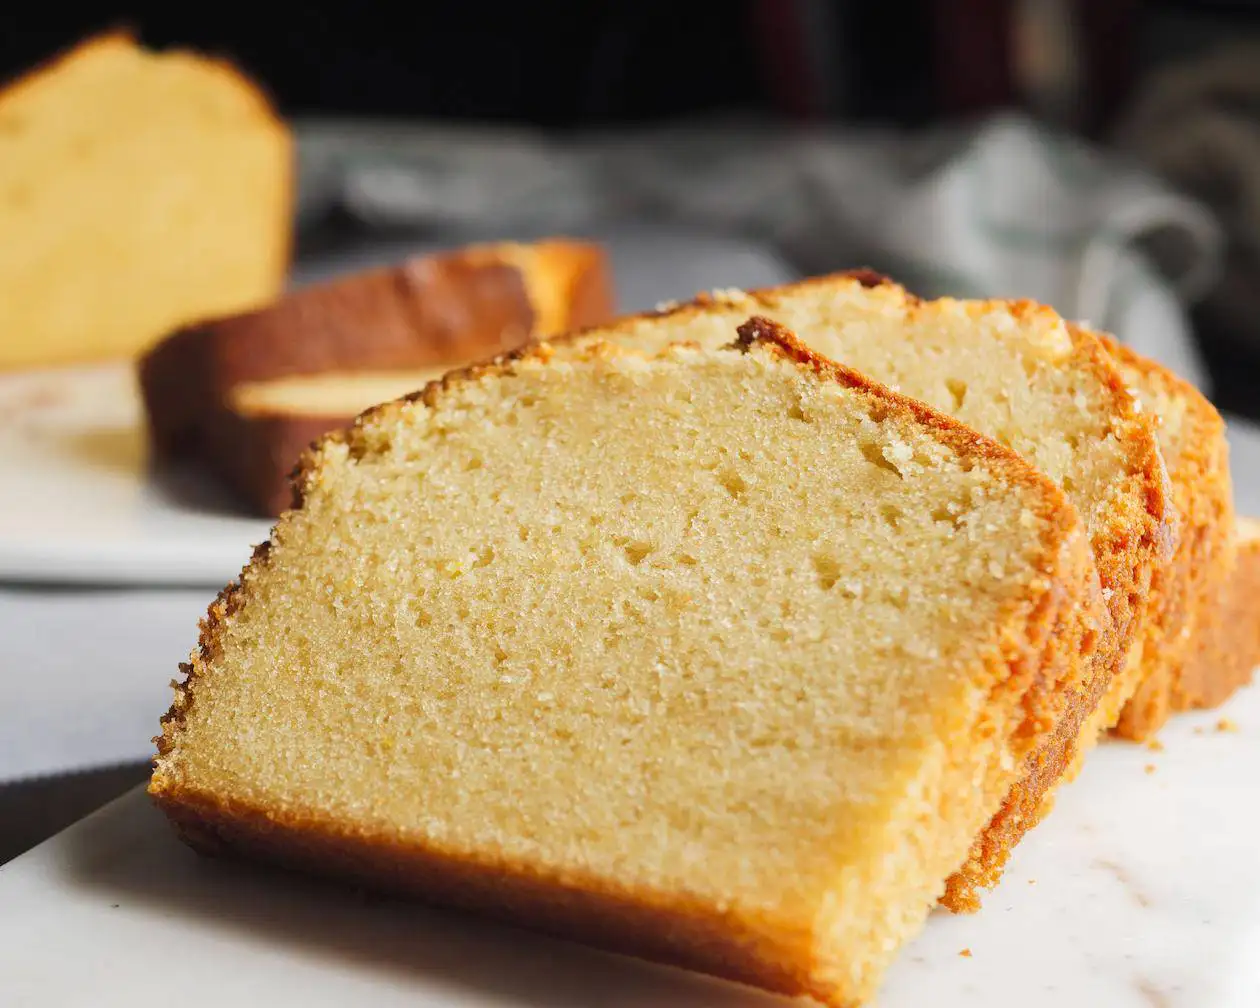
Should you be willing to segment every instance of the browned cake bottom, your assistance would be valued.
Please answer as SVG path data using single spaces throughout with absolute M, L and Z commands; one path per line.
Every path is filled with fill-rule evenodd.
M 177 803 L 157 794 L 154 799 L 174 823 L 182 839 L 203 855 L 248 858 L 309 874 L 358 882 L 376 891 L 416 897 L 431 905 L 483 913 L 504 921 L 563 938 L 582 933 L 584 943 L 644 959 L 682 967 L 788 995 L 806 995 L 829 1001 L 829 991 L 816 990 L 807 977 L 780 969 L 768 958 L 754 953 L 758 938 L 741 934 L 699 906 L 693 914 L 664 903 L 655 904 L 641 892 L 611 893 L 604 882 L 542 878 L 523 865 L 487 864 L 397 845 L 384 837 L 343 835 L 334 824 L 292 821 L 258 809 L 220 807 L 212 798 L 180 793 Z

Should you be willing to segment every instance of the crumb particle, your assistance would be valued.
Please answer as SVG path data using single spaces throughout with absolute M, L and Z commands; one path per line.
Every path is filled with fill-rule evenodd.
M 1157 768 L 1155 764 L 1146 764 L 1144 768 L 1145 773 L 1149 775 L 1154 774 Z
M 1152 739 L 1146 743 L 1146 748 L 1153 752 L 1160 752 L 1164 751 L 1165 747 L 1158 739 Z
M 1170 1004 L 1169 996 L 1162 990 L 1153 986 L 1149 981 L 1139 980 L 1137 986 L 1138 990 L 1153 1008 L 1169 1008 Z
M 971 958 L 973 954 L 970 948 L 964 948 L 958 953 L 960 957 Z
M 1235 733 L 1239 731 L 1237 723 L 1231 719 L 1223 717 L 1216 722 L 1215 731 L 1222 733 Z

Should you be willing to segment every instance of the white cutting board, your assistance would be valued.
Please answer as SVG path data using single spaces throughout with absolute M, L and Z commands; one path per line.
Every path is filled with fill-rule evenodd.
M 267 537 L 269 522 L 245 517 L 211 481 L 190 470 L 149 472 L 142 412 L 130 365 L 115 365 L 0 374 L 0 581 L 220 586 L 237 575 L 256 543 Z M 759 248 L 724 239 L 656 232 L 628 232 L 607 237 L 622 312 L 645 310 L 664 300 L 687 297 L 704 288 L 770 286 L 792 278 L 785 263 Z M 304 264 L 293 279 L 295 286 L 432 249 L 413 242 L 371 246 Z
M 142 793 L 136 791 L 0 869 L 0 1003 L 7 1007 L 88 1005 L 136 1007 L 162 998 L 186 1008 L 273 1004 L 318 1008 L 351 1005 L 470 1008 L 522 1006 L 684 1008 L 786 1004 L 750 990 L 414 905 L 376 898 L 274 871 L 200 859 L 177 842 Z M 1003 883 L 974 917 L 934 914 L 921 938 L 904 950 L 888 977 L 881 1008 L 1256 1008 L 1260 995 L 1260 692 L 1251 688 L 1222 710 L 1180 718 L 1163 733 L 1164 751 L 1119 742 L 1099 748 L 1078 781 L 1063 790 L 1055 813 L 1020 846 Z

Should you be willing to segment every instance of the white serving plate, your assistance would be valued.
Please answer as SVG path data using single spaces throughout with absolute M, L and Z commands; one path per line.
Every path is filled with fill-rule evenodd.
M 244 517 L 222 491 L 190 470 L 149 472 L 141 405 L 130 365 L 115 365 L 0 374 L 0 582 L 221 585 L 238 575 L 254 544 L 267 537 L 270 522 Z M 645 310 L 664 300 L 716 287 L 773 285 L 791 278 L 787 265 L 757 247 L 727 240 L 659 232 L 628 232 L 604 238 L 612 259 L 621 311 Z M 432 249 L 413 242 L 371 246 L 305 263 L 292 279 L 295 286 Z
M 140 583 L 190 584 L 224 582 L 235 576 L 249 556 L 251 545 L 267 537 L 269 522 L 240 516 L 225 495 L 191 471 L 150 473 L 144 423 L 132 366 L 119 363 L 101 366 L 0 374 L 0 579 L 33 582 Z
M 364 896 L 336 886 L 258 868 L 199 859 L 176 841 L 142 793 L 135 791 L 0 869 L 0 1004 L 126 1006 L 171 1000 L 186 1008 L 265 1004 L 496 1008 L 515 1006 L 689 1008 L 785 1004 L 757 992 L 412 904 Z M 1103 745 L 1078 780 L 1063 790 L 1055 813 L 1018 848 L 1005 880 L 976 916 L 934 914 L 922 936 L 900 955 L 878 1004 L 885 1008 L 1252 1008 L 1260 1003 L 1260 819 L 1260 691 L 1251 688 L 1220 711 L 1181 717 L 1165 730 L 1161 752 L 1123 742 Z

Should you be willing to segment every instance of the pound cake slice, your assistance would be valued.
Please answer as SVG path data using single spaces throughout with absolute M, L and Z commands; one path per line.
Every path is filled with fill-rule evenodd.
M 607 341 L 649 352 L 674 339 L 689 340 L 706 347 L 717 347 L 746 314 L 764 314 L 796 332 L 813 350 L 940 409 L 1021 454 L 1063 488 L 1085 518 L 1111 620 L 1099 629 L 1099 647 L 1087 657 L 1094 669 L 1089 687 L 1066 715 L 1056 735 L 1030 761 L 1024 777 L 951 884 L 945 903 L 957 911 L 977 908 L 980 890 L 995 883 L 1012 845 L 1048 811 L 1050 791 L 1105 729 L 1115 724 L 1143 672 L 1132 651 L 1153 575 L 1169 561 L 1175 541 L 1175 513 L 1151 418 L 1138 411 L 1110 354 L 1094 335 L 1066 324 L 1053 310 L 1028 302 L 941 300 L 921 301 L 879 275 L 861 270 L 755 292 L 721 291 L 655 314 L 632 318 L 576 335 L 563 346 L 579 354 L 590 341 Z
M 1233 495 L 1224 420 L 1206 398 L 1189 383 L 1109 337 L 1100 336 L 1142 407 L 1158 418 L 1157 435 L 1170 477 L 1173 500 L 1181 521 L 1181 536 L 1173 560 L 1154 577 L 1141 644 L 1134 650 L 1141 660 L 1141 684 L 1123 711 L 1114 731 L 1123 737 L 1140 740 L 1153 736 L 1173 712 L 1204 705 L 1210 695 L 1223 700 L 1238 681 L 1226 660 L 1215 666 L 1193 662 L 1197 641 L 1215 639 L 1224 611 L 1221 601 L 1226 592 L 1234 556 Z
M 369 271 L 303 289 L 257 311 L 204 322 L 169 336 L 140 362 L 140 378 L 152 444 L 159 458 L 201 458 L 254 512 L 275 516 L 292 503 L 289 476 L 301 452 L 324 433 L 346 425 L 365 409 L 419 388 L 452 368 L 516 348 L 532 337 L 603 322 L 613 314 L 613 294 L 606 257 L 600 246 L 553 239 L 533 244 L 498 243 L 414 258 L 396 267 Z
M 150 792 L 189 842 L 204 852 L 242 854 L 465 907 L 582 941 L 844 1006 L 870 998 L 897 947 L 921 926 L 952 872 L 1078 687 L 1082 603 L 1102 606 L 1080 517 L 1058 488 L 1016 455 L 944 416 L 818 357 L 768 322 L 749 321 L 734 348 L 671 347 L 651 357 L 598 344 L 560 360 L 545 344 L 444 379 L 412 398 L 375 409 L 304 457 L 300 502 L 210 610 L 159 740 Z
M 0 212 L 5 236 L 0 245 L 0 369 L 133 356 L 173 329 L 204 317 L 247 310 L 270 300 L 282 289 L 290 257 L 293 173 L 291 135 L 258 88 L 227 63 L 184 51 L 148 52 L 122 32 L 94 38 L 0 91 Z
M 1230 552 L 1232 562 L 1222 595 L 1218 598 L 1219 618 L 1196 632 L 1193 652 L 1187 664 L 1186 680 L 1189 684 L 1183 695 L 1188 705 L 1198 708 L 1214 707 L 1224 702 L 1238 689 L 1248 684 L 1260 662 L 1260 520 L 1238 517 Z

